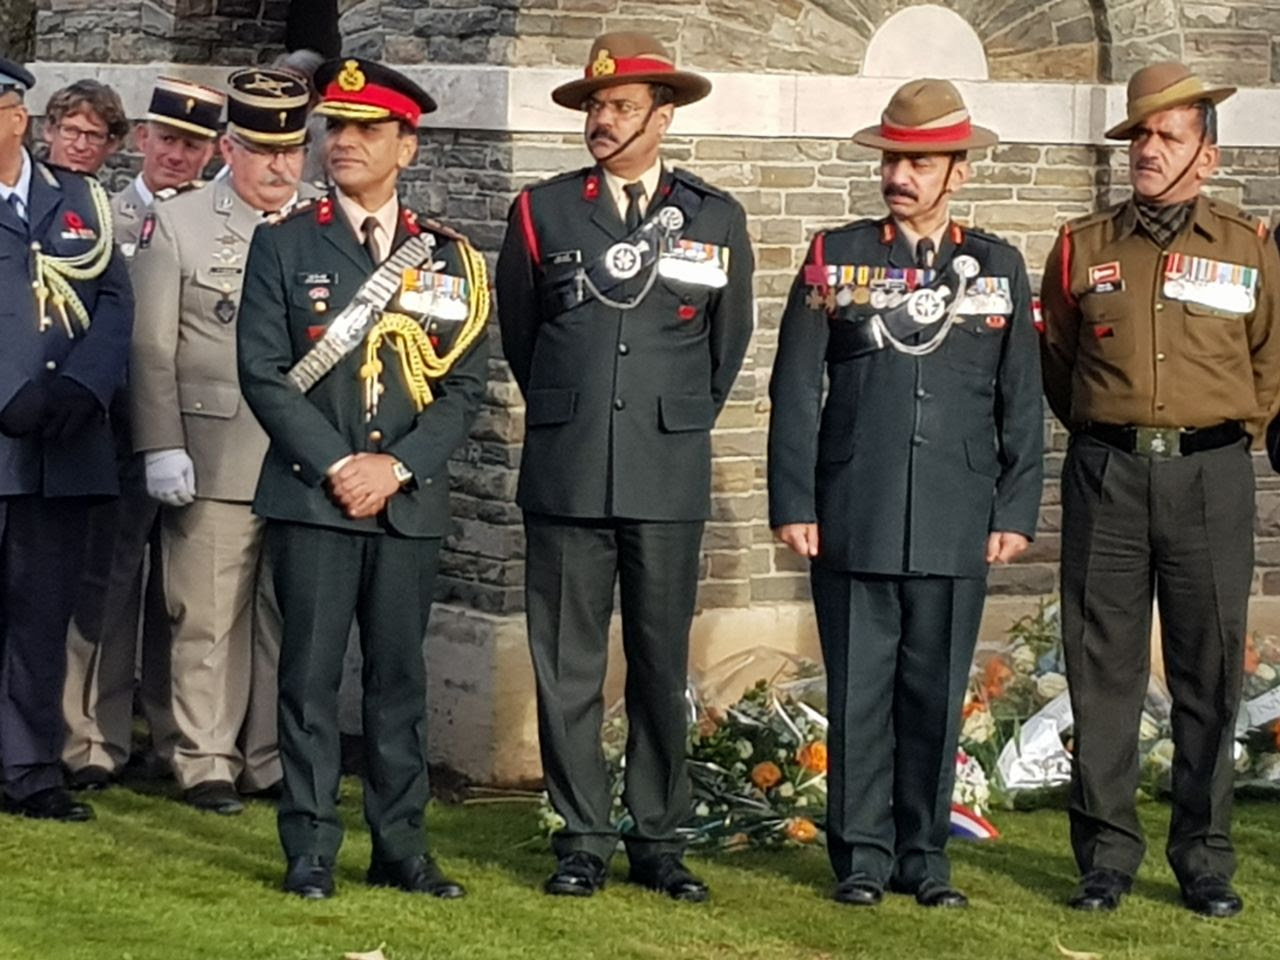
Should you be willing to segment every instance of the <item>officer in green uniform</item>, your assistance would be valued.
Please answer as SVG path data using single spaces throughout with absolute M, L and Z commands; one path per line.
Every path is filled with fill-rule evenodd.
M 459 234 L 419 217 L 396 198 L 397 177 L 416 157 L 419 116 L 436 108 L 432 98 L 404 76 L 377 63 L 348 59 L 325 63 L 315 77 L 323 96 L 316 110 L 329 118 L 325 146 L 334 192 L 255 232 L 247 262 L 238 324 L 239 374 L 244 395 L 271 440 L 253 506 L 267 521 L 265 541 L 283 620 L 279 668 L 279 743 L 284 779 L 277 824 L 288 863 L 284 889 L 310 899 L 333 895 L 333 865 L 343 832 L 337 808 L 340 762 L 337 698 L 344 654 L 353 617 L 358 622 L 363 653 L 363 730 L 368 745 L 364 805 L 374 844 L 368 882 L 447 899 L 464 895 L 461 886 L 445 877 L 427 852 L 423 824 L 427 794 L 425 676 L 422 650 L 442 539 L 449 530 L 447 459 L 464 439 L 485 391 L 487 358 L 484 335 L 490 304 L 484 261 Z
M 1028 280 L 1021 254 L 1000 239 L 950 221 L 949 196 L 969 178 L 967 151 L 996 143 L 995 134 L 973 125 L 958 91 L 947 81 L 917 79 L 897 90 L 878 125 L 856 133 L 854 142 L 882 151 L 880 184 L 891 215 L 817 233 L 785 307 L 772 379 L 768 464 L 770 522 L 780 539 L 811 563 L 812 587 L 828 679 L 830 755 L 827 836 L 839 903 L 869 906 L 880 902 L 887 883 L 926 906 L 961 907 L 968 902 L 951 884 L 946 845 L 961 707 L 985 598 L 988 564 L 1008 562 L 1025 549 L 1036 528 L 1042 476 L 1042 405 Z M 830 383 L 822 404 L 824 371 Z
M 678 827 L 690 812 L 686 764 L 688 635 L 694 609 L 702 530 L 710 505 L 710 432 L 740 367 L 752 332 L 752 257 L 742 208 L 732 197 L 661 161 L 658 150 L 676 106 L 697 101 L 711 89 L 705 77 L 676 69 L 669 53 L 648 34 L 616 33 L 595 40 L 584 76 L 553 91 L 558 104 L 585 112 L 585 138 L 597 164 L 532 186 L 517 196 L 497 269 L 503 349 L 528 406 L 517 501 L 525 512 L 528 631 L 537 682 L 540 744 L 548 792 L 565 825 L 552 841 L 559 863 L 544 888 L 554 895 L 589 896 L 601 887 L 618 839 L 601 741 L 602 699 L 615 581 L 620 587 L 629 731 L 625 801 L 635 823 L 624 837 L 633 881 L 682 900 L 706 900 L 707 887 L 684 867 Z
M 1255 504 L 1249 435 L 1257 439 L 1280 386 L 1280 263 L 1266 227 L 1228 205 L 1199 196 L 1217 166 L 1215 106 L 1235 90 L 1209 87 L 1180 63 L 1159 63 L 1135 72 L 1128 86 L 1128 117 L 1106 136 L 1128 141 L 1132 198 L 1064 226 L 1045 266 L 1042 355 L 1045 391 L 1052 410 L 1073 433 L 1063 470 L 1062 624 L 1074 719 L 1075 745 L 1070 811 L 1072 844 L 1083 877 L 1069 904 L 1080 910 L 1112 910 L 1128 890 L 1146 849 L 1134 802 L 1139 777 L 1137 739 L 1150 662 L 1150 623 L 1153 593 L 1158 600 L 1174 737 L 1173 811 L 1166 851 L 1189 909 L 1212 916 L 1231 916 L 1243 907 L 1229 881 L 1236 867 L 1230 837 L 1235 717 L 1239 701 L 1253 559 Z

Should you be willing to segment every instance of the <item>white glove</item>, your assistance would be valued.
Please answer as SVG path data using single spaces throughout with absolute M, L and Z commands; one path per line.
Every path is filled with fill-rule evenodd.
M 184 448 L 174 448 L 165 450 L 149 451 L 144 454 L 146 490 L 149 496 L 169 506 L 181 506 L 191 503 L 195 498 L 195 485 L 194 464 Z

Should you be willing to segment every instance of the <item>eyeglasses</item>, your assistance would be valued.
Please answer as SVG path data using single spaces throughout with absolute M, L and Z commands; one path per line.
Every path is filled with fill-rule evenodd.
M 625 99 L 611 99 L 603 100 L 593 97 L 583 102 L 582 109 L 590 116 L 597 116 L 607 109 L 612 109 L 622 120 L 631 119 L 647 109 L 646 105 L 641 104 Z
M 76 143 L 82 137 L 89 146 L 96 148 L 101 148 L 111 139 L 110 135 L 99 131 L 91 130 L 67 124 L 58 124 L 55 128 L 60 139 L 68 145 Z

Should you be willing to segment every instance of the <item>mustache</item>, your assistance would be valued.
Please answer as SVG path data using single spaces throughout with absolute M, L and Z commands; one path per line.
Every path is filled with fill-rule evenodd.
M 883 196 L 887 199 L 894 197 L 901 197 L 906 199 L 915 200 L 919 199 L 916 193 L 907 187 L 898 185 L 890 184 L 883 189 Z
M 588 138 L 590 142 L 601 140 L 613 143 L 617 142 L 610 128 L 606 127 L 599 127 L 591 131 Z

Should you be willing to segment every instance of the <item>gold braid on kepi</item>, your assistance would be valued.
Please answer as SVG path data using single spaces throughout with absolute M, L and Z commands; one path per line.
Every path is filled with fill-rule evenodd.
M 461 241 L 458 246 L 462 256 L 468 289 L 468 316 L 447 352 L 441 356 L 419 322 L 404 313 L 386 312 L 369 332 L 365 342 L 365 359 L 359 372 L 364 383 L 366 416 L 370 418 L 377 413 L 379 396 L 385 387 L 380 381 L 383 365 L 377 353 L 385 342 L 398 356 L 405 386 L 418 411 L 424 410 L 433 400 L 429 380 L 442 378 L 485 330 L 490 312 L 490 294 L 486 266 L 483 257 L 467 243 Z
M 33 245 L 36 278 L 31 282 L 37 304 L 39 331 L 45 331 L 52 325 L 47 308 L 51 302 L 69 338 L 75 335 L 68 311 L 73 315 L 82 330 L 88 331 L 91 320 L 89 312 L 69 281 L 85 281 L 97 279 L 107 268 L 113 252 L 113 230 L 109 199 L 103 187 L 90 177 L 87 181 L 100 233 L 97 242 L 87 252 L 71 257 L 56 257 L 42 253 L 38 244 Z

